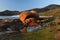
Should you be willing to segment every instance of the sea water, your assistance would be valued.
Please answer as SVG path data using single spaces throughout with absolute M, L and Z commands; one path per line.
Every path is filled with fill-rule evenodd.
M 18 19 L 19 16 L 17 15 L 13 16 L 0 16 L 0 19 Z

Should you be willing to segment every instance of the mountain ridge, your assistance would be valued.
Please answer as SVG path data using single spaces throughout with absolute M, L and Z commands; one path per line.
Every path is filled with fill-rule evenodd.
M 60 8 L 60 5 L 57 5 L 57 4 L 51 4 L 43 8 L 35 8 L 28 10 L 27 11 L 31 11 L 31 10 L 34 10 L 37 11 L 37 13 L 45 12 L 54 9 Z M 5 10 L 5 11 L 0 12 L 0 16 L 4 15 L 3 16 L 7 16 L 7 15 L 10 16 L 10 15 L 19 15 L 23 11 L 19 12 L 19 11 L 10 11 L 10 10 Z M 26 11 L 26 10 L 25 11 Z
M 60 5 L 55 4 L 51 4 L 43 8 L 35 8 L 30 10 L 34 10 L 38 12 L 38 13 L 48 11 L 54 9 L 60 8 Z

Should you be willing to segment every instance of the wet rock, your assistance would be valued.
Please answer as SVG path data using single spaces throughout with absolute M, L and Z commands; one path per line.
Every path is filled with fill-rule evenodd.
M 38 26 L 28 27 L 27 28 L 27 32 L 33 32 L 39 30 L 43 29 L 42 28 L 39 24 Z

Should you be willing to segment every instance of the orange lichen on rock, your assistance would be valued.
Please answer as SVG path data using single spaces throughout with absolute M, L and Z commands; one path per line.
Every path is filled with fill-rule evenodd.
M 23 12 L 19 15 L 20 22 L 21 20 L 23 24 L 24 22 L 25 24 L 25 20 L 28 19 L 29 22 L 29 18 L 35 18 L 35 19 L 39 18 L 39 15 L 35 13 L 32 13 L 28 11 L 25 11 Z
M 24 21 L 27 23 L 31 23 L 29 22 L 35 21 L 34 18 L 29 18 Z
M 31 27 L 36 26 L 38 26 L 38 24 L 34 22 L 32 22 L 28 25 Z
M 25 11 L 23 12 L 19 15 L 19 19 L 24 23 L 25 22 L 25 18 L 30 14 L 29 11 Z

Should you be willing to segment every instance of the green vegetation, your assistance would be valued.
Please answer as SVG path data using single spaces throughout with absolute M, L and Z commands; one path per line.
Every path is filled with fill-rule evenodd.
M 56 9 L 51 10 L 44 12 L 40 13 L 40 15 L 45 15 L 49 16 L 52 15 L 56 16 L 60 16 L 60 8 L 58 8 Z
M 36 32 L 28 33 L 19 33 L 7 34 L 3 36 L 1 40 L 54 40 L 54 32 L 50 32 L 49 30 L 44 28 L 43 30 L 40 30 Z

